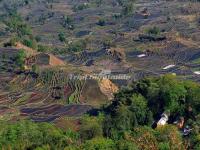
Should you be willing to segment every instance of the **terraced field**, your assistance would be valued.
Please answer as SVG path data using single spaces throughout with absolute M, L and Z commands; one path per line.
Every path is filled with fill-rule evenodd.
M 0 35 L 0 73 L 0 117 L 11 119 L 29 118 L 35 121 L 53 121 L 64 116 L 70 117 L 79 116 L 85 113 L 93 107 L 98 107 L 109 101 L 108 92 L 103 91 L 99 80 L 86 80 L 70 79 L 69 75 L 91 75 L 98 74 L 106 70 L 110 70 L 111 75 L 125 74 L 131 78 L 128 80 L 112 80 L 119 88 L 122 86 L 147 76 L 159 76 L 170 73 L 174 74 L 183 79 L 189 79 L 200 83 L 200 9 L 200 2 L 192 1 L 173 0 L 169 1 L 161 0 L 136 0 L 134 3 L 134 9 L 132 13 L 126 16 L 121 15 L 124 9 L 119 0 L 102 0 L 101 5 L 97 1 L 89 0 L 51 0 L 53 1 L 40 0 L 24 2 L 23 0 L 14 1 L 10 0 L 2 0 L 0 3 L 0 26 L 1 30 Z M 8 30 L 10 24 L 6 24 L 5 18 L 13 9 L 21 16 L 24 21 L 32 30 L 32 36 L 36 39 L 38 47 L 42 45 L 46 48 L 43 52 L 40 48 L 40 53 L 56 58 L 57 61 L 62 62 L 62 66 L 54 65 L 39 66 L 39 72 L 30 71 L 23 71 L 15 70 L 16 65 L 15 60 L 9 57 L 16 54 L 19 49 L 24 48 L 16 45 L 9 45 L 8 41 L 15 37 L 17 33 Z M 31 51 L 38 53 L 33 47 Z
M 79 117 L 93 108 L 101 105 L 106 103 L 107 99 L 106 95 L 100 90 L 98 82 L 94 80 L 70 80 L 70 79 L 67 73 L 58 69 L 45 69 L 36 78 L 29 73 L 22 73 L 18 74 L 12 73 L 9 77 L 5 77 L 1 73 L 1 83 L 6 82 L 4 87 L 2 83 L 0 99 L 1 112 L 2 119 L 9 119 L 7 120 L 26 118 L 39 122 L 53 121 L 62 117 Z

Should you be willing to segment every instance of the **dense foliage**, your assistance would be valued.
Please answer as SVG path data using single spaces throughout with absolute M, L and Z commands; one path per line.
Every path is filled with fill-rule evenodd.
M 107 115 L 105 119 L 104 128 L 104 134 L 109 137 L 113 139 L 121 139 L 127 131 L 132 132 L 136 129 L 142 130 L 141 126 L 147 126 L 151 127 L 152 124 L 158 120 L 163 112 L 169 113 L 169 118 L 168 123 L 172 124 L 178 120 L 178 118 L 183 117 L 184 119 L 184 126 L 188 126 L 195 127 L 195 133 L 193 129 L 192 130 L 191 137 L 195 136 L 194 140 L 199 136 L 199 132 L 198 121 L 198 117 L 200 112 L 199 108 L 200 104 L 200 85 L 189 81 L 181 81 L 177 79 L 175 75 L 167 75 L 159 78 L 150 78 L 144 79 L 133 84 L 128 88 L 121 90 L 117 95 L 116 93 L 115 99 L 112 104 L 105 108 Z M 159 133 L 154 135 L 155 136 L 154 140 L 159 145 L 156 147 L 160 147 L 160 144 L 164 144 L 168 149 L 176 149 L 175 147 L 176 145 L 172 142 L 176 142 L 180 145 L 184 143 L 181 139 L 182 129 L 175 128 L 170 126 L 168 128 L 167 126 L 162 129 L 156 128 L 156 132 L 159 131 Z M 165 140 L 160 143 L 160 139 L 167 139 L 161 136 L 166 136 L 167 132 L 173 131 L 176 140 L 171 139 L 172 141 L 167 146 L 165 142 L 170 140 Z M 159 135 L 159 139 L 155 137 Z M 155 143 L 152 143 L 155 147 Z M 193 141 L 192 137 L 190 140 Z
M 5 149 L 14 149 L 18 150 L 29 149 L 39 149 L 40 146 L 42 150 L 43 149 L 47 149 L 50 148 L 57 149 L 61 149 L 66 146 L 72 143 L 69 143 L 74 140 L 78 137 L 75 133 L 70 133 L 70 131 L 66 132 L 64 132 L 61 130 L 53 126 L 52 124 L 44 123 L 37 124 L 29 121 L 22 121 L 14 124 L 10 123 L 5 123 L 1 122 L 0 139 L 0 146 Z

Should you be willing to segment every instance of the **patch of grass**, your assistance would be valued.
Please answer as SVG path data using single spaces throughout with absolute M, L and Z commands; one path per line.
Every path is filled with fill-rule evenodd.
M 160 35 L 160 31 L 161 32 L 160 30 L 161 29 L 155 26 L 153 27 L 151 27 L 145 30 L 145 33 L 151 35 Z
M 15 105 L 20 105 L 25 104 L 26 101 L 30 98 L 31 94 L 25 94 L 25 95 L 18 99 L 14 104 Z
M 198 58 L 194 60 L 191 62 L 194 63 L 200 64 L 200 58 Z

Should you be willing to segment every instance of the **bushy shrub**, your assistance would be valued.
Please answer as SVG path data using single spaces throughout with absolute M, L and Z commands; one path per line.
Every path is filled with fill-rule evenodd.
M 154 26 L 154 27 L 149 28 L 145 31 L 147 34 L 154 35 L 159 35 L 161 31 L 160 30 L 159 28 Z
M 69 44 L 68 51 L 71 52 L 80 52 L 86 49 L 87 45 L 87 42 L 84 40 L 80 40 L 76 42 L 71 42 L 73 43 Z
M 22 42 L 25 46 L 35 49 L 37 49 L 37 42 L 33 39 L 34 40 L 27 38 L 22 41 Z
M 66 42 L 66 38 L 64 33 L 62 32 L 61 31 L 58 35 L 59 40 L 62 42 Z
M 106 22 L 104 19 L 100 19 L 97 24 L 97 25 L 101 26 L 105 26 Z
M 15 61 L 18 67 L 19 66 L 22 70 L 25 64 L 26 53 L 25 52 L 22 48 L 21 50 L 19 50 L 15 58 Z

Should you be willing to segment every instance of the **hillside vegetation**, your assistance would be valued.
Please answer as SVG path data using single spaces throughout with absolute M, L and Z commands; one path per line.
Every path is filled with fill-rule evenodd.
M 198 150 L 200 145 L 199 136 L 200 132 L 199 119 L 200 112 L 199 108 L 200 102 L 200 85 L 189 81 L 183 81 L 177 80 L 175 76 L 168 75 L 158 78 L 147 78 L 134 83 L 129 87 L 121 90 L 116 94 L 113 102 L 107 106 L 104 106 L 99 112 L 97 116 L 89 115 L 84 116 L 79 119 L 78 129 L 74 130 L 68 129 L 65 130 L 59 129 L 53 125 L 46 123 L 35 123 L 28 121 L 19 121 L 15 123 L 2 122 L 0 129 L 0 144 L 4 149 L 11 148 L 19 150 L 28 149 L 77 149 L 94 150 L 117 149 L 122 150 L 126 149 L 131 150 L 138 150 L 142 149 L 148 150 L 152 149 L 153 150 L 194 149 Z M 158 126 L 153 129 L 151 124 L 165 111 L 170 113 L 169 118 L 168 125 L 162 126 Z M 179 128 L 174 122 L 180 117 L 184 117 L 184 126 L 188 126 L 192 129 L 190 134 L 184 137 L 183 129 Z

